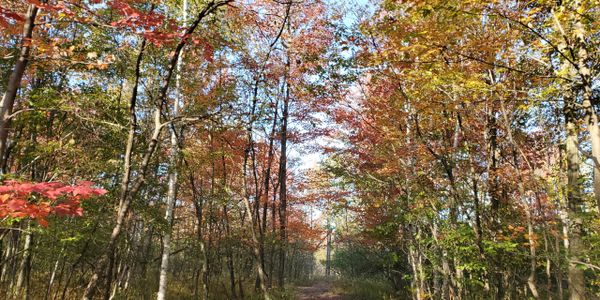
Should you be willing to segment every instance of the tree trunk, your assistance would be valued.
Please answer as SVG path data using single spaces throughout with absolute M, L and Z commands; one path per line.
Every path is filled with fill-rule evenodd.
M 279 194 L 280 205 L 279 208 L 280 230 L 280 239 L 279 264 L 279 270 L 278 283 L 281 288 L 283 288 L 285 284 L 285 263 L 286 259 L 287 237 L 286 227 L 287 223 L 287 143 L 287 130 L 289 110 L 290 90 L 288 79 L 290 65 L 289 56 L 286 63 L 286 74 L 284 78 L 286 89 L 283 104 L 281 132 L 281 138 L 280 142 L 281 148 L 279 170 L 279 185 L 280 189 Z
M 585 280 L 583 270 L 577 267 L 576 261 L 579 261 L 585 250 L 582 241 L 582 218 L 581 220 L 582 205 L 580 175 L 580 164 L 578 135 L 578 131 L 575 117 L 575 109 L 574 105 L 575 97 L 571 91 L 567 91 L 565 97 L 564 118 L 565 116 L 566 139 L 567 181 L 567 202 L 569 239 L 568 258 L 568 280 L 571 300 L 577 300 L 586 299 L 586 295 Z
M 10 120 L 10 115 L 12 114 L 16 96 L 22 80 L 25 70 L 30 58 L 31 46 L 31 41 L 36 17 L 39 10 L 37 6 L 33 5 L 29 5 L 23 29 L 20 53 L 11 74 L 7 85 L 6 90 L 0 103 L 0 172 L 3 174 L 7 172 L 7 146 L 9 132 Z M 44 3 L 47 1 L 42 1 L 40 2 Z
M 169 156 L 169 163 L 170 167 L 168 179 L 168 186 L 166 206 L 165 219 L 167 224 L 167 228 L 162 240 L 163 244 L 163 253 L 162 253 L 159 277 L 159 289 L 157 295 L 157 300 L 163 300 L 166 298 L 168 277 L 169 260 L 171 245 L 171 238 L 173 226 L 174 210 L 176 202 L 178 183 L 179 151 L 179 146 L 176 126 L 171 122 L 170 129 L 170 140 L 171 150 Z M 177 118 L 180 104 L 183 100 L 180 84 L 181 68 L 183 53 L 181 53 L 177 61 L 176 88 L 176 92 L 178 96 L 174 99 L 172 114 L 172 118 Z M 183 18 L 183 27 L 186 27 L 188 0 L 184 0 L 182 12 Z
M 423 292 L 421 289 L 420 281 L 419 279 L 419 275 L 416 258 L 416 250 L 414 249 L 414 245 L 411 245 L 409 249 L 409 259 L 412 271 L 412 276 L 411 281 L 413 289 L 413 295 L 414 299 L 419 300 L 423 299 Z
M 105 252 L 99 260 L 97 264 L 94 272 L 85 290 L 83 299 L 87 300 L 91 300 L 96 291 L 98 280 L 107 275 L 112 265 L 117 241 L 121 234 L 132 201 L 135 197 L 145 181 L 146 172 L 152 155 L 155 151 L 158 145 L 158 141 L 160 134 L 162 131 L 162 124 L 160 124 L 160 110 L 156 108 L 154 113 L 155 123 L 155 128 L 142 162 L 142 170 L 135 184 L 122 201 L 122 205 L 119 207 L 115 225 L 112 230 Z M 110 282 L 106 284 L 110 287 Z
M 170 160 L 171 168 L 169 176 L 165 218 L 167 225 L 167 229 L 162 238 L 163 246 L 163 252 L 161 258 L 159 281 L 159 288 L 157 296 L 157 300 L 164 300 L 166 297 L 168 276 L 169 260 L 171 249 L 171 238 L 172 234 L 174 209 L 176 200 L 177 190 L 177 183 L 178 175 L 177 168 L 178 161 L 177 152 L 178 152 L 176 139 L 174 129 L 172 129 L 171 138 L 171 155 Z
M 272 197 L 271 212 L 271 234 L 273 239 L 271 244 L 270 259 L 269 274 L 272 274 L 269 278 L 269 284 L 270 288 L 273 284 L 275 267 L 276 243 L 275 244 L 276 231 L 277 225 L 276 227 L 276 222 L 277 202 L 276 204 L 277 193 L 274 192 Z M 278 180 L 273 191 L 277 191 L 279 182 Z
M 579 31 L 572 31 L 572 46 L 568 42 L 567 38 L 565 37 L 570 48 L 571 53 L 573 53 L 576 66 L 577 75 L 581 81 L 581 85 L 576 86 L 573 96 L 576 97 L 579 91 L 581 92 L 583 109 L 585 114 L 585 123 L 587 127 L 591 146 L 591 155 L 593 167 L 593 185 L 596 203 L 600 210 L 600 128 L 598 122 L 598 115 L 592 101 L 592 93 L 593 79 L 592 70 L 588 67 L 591 63 L 588 51 L 588 43 L 585 36 L 585 26 L 583 23 L 581 14 L 578 13 L 582 6 L 581 1 L 577 0 L 572 2 L 572 12 L 574 20 L 574 28 Z M 598 50 L 593 47 L 591 51 Z
M 198 190 L 196 186 L 194 177 L 190 169 L 189 179 L 192 191 L 193 200 L 195 208 L 195 213 L 197 221 L 197 239 L 199 244 L 200 258 L 200 264 L 198 277 L 202 290 L 202 295 L 201 299 L 207 300 L 209 295 L 208 284 L 208 258 L 204 241 L 202 226 L 203 226 L 203 222 L 204 204 L 202 192 Z M 195 295 L 197 296 L 198 292 L 195 288 Z
M 225 235 L 227 242 L 226 251 L 227 266 L 229 273 L 229 281 L 230 289 L 232 293 L 232 298 L 235 299 L 237 298 L 236 294 L 235 275 L 235 270 L 232 246 L 230 240 L 231 237 L 227 205 L 223 205 L 223 210 L 224 218 L 223 218 L 225 229 Z
M 442 269 L 441 267 L 442 276 L 441 299 L 452 298 L 454 294 L 451 289 L 450 280 L 451 275 L 450 266 L 448 260 L 448 254 L 446 249 L 441 244 L 439 240 L 439 235 L 437 221 L 433 220 L 431 228 L 433 239 L 441 257 Z M 435 207 L 432 208 L 437 211 Z
M 15 290 L 16 293 L 15 296 L 20 296 L 25 300 L 29 299 L 29 288 L 31 268 L 32 254 L 31 252 L 33 235 L 31 231 L 31 226 L 29 223 L 28 227 L 28 232 L 25 238 L 23 249 L 23 257 L 19 269 Z
M 47 300 L 50 296 L 52 289 L 53 284 L 58 270 L 59 264 L 63 256 L 65 250 L 65 246 L 63 243 L 63 245 L 56 261 L 53 268 L 48 282 L 48 286 L 43 300 Z
M 265 200 L 263 205 L 260 242 L 261 244 L 261 260 L 263 265 L 263 269 L 266 269 L 265 261 L 266 261 L 265 253 L 266 249 L 265 244 L 265 237 L 267 233 L 267 215 L 269 204 L 269 193 L 271 182 L 271 171 L 272 165 L 274 158 L 274 143 L 277 124 L 278 114 L 278 100 L 275 103 L 275 109 L 273 115 L 273 122 L 269 139 L 269 144 L 268 153 L 267 164 L 264 176 L 264 198 Z M 271 268 L 267 274 L 268 280 L 268 286 L 271 287 L 273 274 Z M 270 263 L 271 263 L 270 267 L 272 267 L 272 258 Z M 276 194 L 276 191 L 273 192 Z
M 534 238 L 534 234 L 533 222 L 531 214 L 531 203 L 525 208 L 526 212 L 528 231 L 528 240 L 530 251 L 530 268 L 529 275 L 527 280 L 527 284 L 534 298 L 537 299 L 539 298 L 539 294 L 537 289 L 536 278 L 537 261 L 536 250 L 536 242 Z
M 326 231 L 327 229 L 326 242 L 326 277 L 330 277 L 331 275 L 331 245 L 331 236 L 332 230 L 329 215 L 327 218 L 327 225 Z
M 256 231 L 257 226 L 254 221 L 252 214 L 252 210 L 250 205 L 248 188 L 247 181 L 247 167 L 248 161 L 249 149 L 247 149 L 244 156 L 243 167 L 243 173 L 244 189 L 246 190 L 246 194 L 243 198 L 243 203 L 246 213 L 249 214 L 250 225 L 252 241 L 253 252 L 258 276 L 260 281 L 260 286 L 263 296 L 265 300 L 270 300 L 271 298 L 266 285 L 266 276 L 264 271 L 263 266 L 260 261 L 260 249 L 259 247 L 260 243 Z

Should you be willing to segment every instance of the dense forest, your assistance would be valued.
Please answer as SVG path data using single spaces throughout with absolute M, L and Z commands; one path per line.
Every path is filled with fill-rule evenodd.
M 0 299 L 415 299 L 599 299 L 600 287 L 600 2 L 596 0 L 1 0 L 0 13 Z

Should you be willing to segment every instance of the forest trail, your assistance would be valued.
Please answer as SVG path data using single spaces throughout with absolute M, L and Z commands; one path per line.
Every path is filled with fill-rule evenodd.
M 297 287 L 297 300 L 344 300 L 345 298 L 341 295 L 334 292 L 333 283 L 325 281 L 320 281 L 308 286 L 301 286 Z

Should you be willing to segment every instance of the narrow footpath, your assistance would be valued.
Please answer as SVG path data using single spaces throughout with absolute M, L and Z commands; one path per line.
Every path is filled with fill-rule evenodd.
M 301 286 L 297 287 L 297 300 L 347 300 L 343 296 L 334 292 L 334 288 L 331 282 L 324 281 L 316 282 L 310 286 Z

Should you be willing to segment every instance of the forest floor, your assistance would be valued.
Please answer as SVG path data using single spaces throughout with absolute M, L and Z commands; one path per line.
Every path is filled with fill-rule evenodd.
M 318 281 L 313 283 L 309 286 L 297 286 L 296 291 L 297 300 L 342 300 L 347 299 L 339 294 L 335 292 L 335 289 L 333 283 L 328 281 Z

